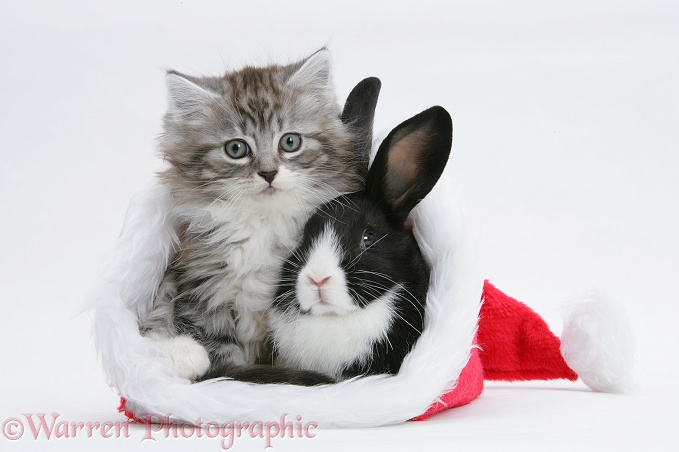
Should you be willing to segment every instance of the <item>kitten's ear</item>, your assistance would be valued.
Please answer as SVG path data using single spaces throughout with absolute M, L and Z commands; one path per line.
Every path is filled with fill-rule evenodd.
M 352 136 L 352 141 L 356 154 L 360 158 L 356 161 L 360 166 L 362 177 L 364 179 L 368 169 L 369 157 L 372 145 L 373 126 L 375 110 L 381 87 L 381 81 L 375 77 L 369 77 L 358 83 L 348 95 L 341 117 L 342 122 L 348 126 Z
M 324 90 L 331 87 L 330 62 L 330 52 L 326 48 L 322 48 L 304 60 L 292 66 L 293 71 L 287 80 L 286 84 L 306 89 L 311 88 L 315 88 Z
M 204 109 L 205 105 L 217 98 L 216 94 L 200 86 L 195 79 L 175 71 L 167 71 L 166 80 L 168 90 L 169 106 L 169 111 L 180 114 L 183 116 L 189 116 Z
M 440 106 L 435 106 L 405 121 L 390 132 L 381 145 L 368 174 L 366 189 L 370 198 L 384 207 L 390 219 L 403 224 L 411 211 L 431 190 L 437 182 L 444 170 L 450 153 L 452 142 L 452 121 L 448 112 Z

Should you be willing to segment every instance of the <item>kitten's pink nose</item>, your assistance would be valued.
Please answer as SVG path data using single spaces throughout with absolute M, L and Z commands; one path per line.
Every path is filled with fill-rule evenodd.
M 309 279 L 311 283 L 319 288 L 323 286 L 330 278 L 330 276 L 327 277 L 321 280 L 317 280 L 311 277 L 309 277 Z

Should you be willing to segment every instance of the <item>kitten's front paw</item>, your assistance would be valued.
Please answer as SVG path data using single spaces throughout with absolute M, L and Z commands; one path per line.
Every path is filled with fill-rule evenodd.
M 171 362 L 177 371 L 180 377 L 195 380 L 205 374 L 210 366 L 210 360 L 207 352 L 203 346 L 190 336 L 178 336 L 166 340 L 161 349 L 161 354 Z

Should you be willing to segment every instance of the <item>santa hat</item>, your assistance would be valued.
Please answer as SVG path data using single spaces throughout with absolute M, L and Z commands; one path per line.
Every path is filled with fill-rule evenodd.
M 630 356 L 633 348 L 631 328 L 624 312 L 602 293 L 594 292 L 572 307 L 565 324 L 561 340 L 553 334 L 543 319 L 529 307 L 513 298 L 508 296 L 486 281 L 484 287 L 484 302 L 481 306 L 477 342 L 481 350 L 480 356 L 485 380 L 501 381 L 548 380 L 560 379 L 577 380 L 579 376 L 582 381 L 594 390 L 606 392 L 622 392 L 628 389 L 632 380 Z
M 173 218 L 171 194 L 162 184 L 154 185 L 133 201 L 121 236 L 107 265 L 99 288 L 93 297 L 96 342 L 108 381 L 123 398 L 121 410 L 131 418 L 145 420 L 148 413 L 167 420 L 191 422 L 277 421 L 283 413 L 298 415 L 321 426 L 362 427 L 399 423 L 411 419 L 425 419 L 437 412 L 469 403 L 481 394 L 484 380 L 572 379 L 579 377 L 593 389 L 614 392 L 626 389 L 631 378 L 631 333 L 623 312 L 617 310 L 602 294 L 595 294 L 575 307 L 566 323 L 560 340 L 550 332 L 542 319 L 525 305 L 505 295 L 481 278 L 478 271 L 476 245 L 465 225 L 461 200 L 450 196 L 454 191 L 445 176 L 433 191 L 414 209 L 413 232 L 432 270 L 426 308 L 425 329 L 396 376 L 372 376 L 311 388 L 282 385 L 259 385 L 227 380 L 192 383 L 179 377 L 169 363 L 161 357 L 157 343 L 139 334 L 138 321 L 147 314 L 176 242 L 176 222 Z
M 486 280 L 484 286 L 476 339 L 478 349 L 472 351 L 469 361 L 460 374 L 456 387 L 445 394 L 424 413 L 413 420 L 424 420 L 441 411 L 467 404 L 480 395 L 483 389 L 483 381 L 503 381 L 507 382 L 563 379 L 575 381 L 579 378 L 593 390 L 604 392 L 624 392 L 632 388 L 632 353 L 634 348 L 632 330 L 624 310 L 600 291 L 593 291 L 572 305 L 560 340 L 549 328 L 544 320 L 528 306 L 502 292 Z

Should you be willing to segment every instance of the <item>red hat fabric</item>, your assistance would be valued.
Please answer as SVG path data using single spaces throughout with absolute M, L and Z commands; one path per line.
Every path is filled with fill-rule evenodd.
M 520 301 L 508 296 L 486 281 L 484 285 L 484 300 L 481 308 L 477 340 L 480 350 L 484 379 L 500 381 L 547 380 L 560 379 L 577 380 L 578 376 L 567 364 L 560 352 L 561 340 L 553 334 L 542 318 L 530 308 Z
M 631 329 L 625 314 L 600 293 L 596 293 L 574 308 L 566 322 L 563 335 L 567 341 L 563 343 L 561 339 L 551 332 L 545 321 L 534 311 L 523 303 L 505 294 L 486 280 L 484 286 L 476 339 L 477 349 L 472 351 L 469 361 L 461 373 L 454 388 L 442 396 L 424 413 L 412 420 L 424 420 L 441 411 L 468 404 L 481 394 L 484 380 L 512 382 L 516 381 L 564 379 L 574 381 L 581 377 L 586 384 L 595 390 L 609 392 L 620 392 L 627 389 L 631 380 L 631 360 L 627 358 L 632 347 Z M 571 362 L 570 367 L 565 358 Z M 578 369 L 577 373 L 571 367 Z

